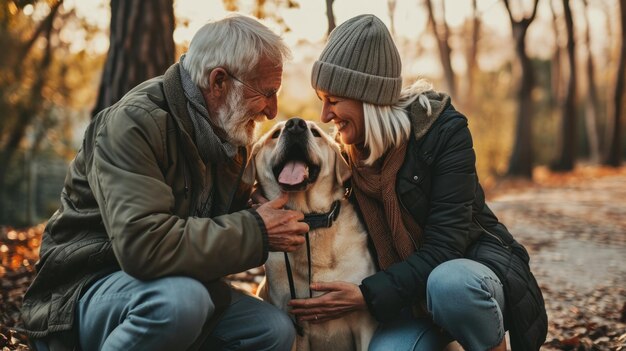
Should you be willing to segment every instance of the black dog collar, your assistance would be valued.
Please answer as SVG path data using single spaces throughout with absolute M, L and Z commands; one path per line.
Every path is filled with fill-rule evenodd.
M 336 199 L 333 203 L 329 211 L 325 213 L 316 213 L 306 214 L 303 221 L 309 225 L 309 230 L 314 230 L 320 228 L 327 228 L 331 227 L 334 222 L 338 217 L 341 208 L 340 201 Z

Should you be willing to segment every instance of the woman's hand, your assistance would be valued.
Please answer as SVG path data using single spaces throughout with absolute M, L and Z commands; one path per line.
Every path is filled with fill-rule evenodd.
M 321 282 L 311 284 L 311 289 L 315 291 L 324 291 L 326 293 L 318 297 L 306 299 L 298 299 L 292 300 L 287 304 L 292 307 L 291 313 L 295 315 L 301 321 L 308 321 L 312 323 L 320 323 L 339 318 L 350 312 L 367 308 L 364 298 L 358 286 L 352 283 L 340 282 Z

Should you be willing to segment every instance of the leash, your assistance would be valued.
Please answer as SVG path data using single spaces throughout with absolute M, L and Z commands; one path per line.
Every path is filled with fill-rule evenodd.
M 318 214 L 320 213 L 313 213 L 305 215 L 303 221 L 309 225 L 310 230 L 314 230 L 320 228 L 330 228 L 338 216 L 340 211 L 340 201 L 336 199 L 333 203 L 329 212 Z M 297 299 L 292 269 L 287 252 L 284 252 L 284 256 L 290 291 L 291 299 Z M 308 271 L 309 298 L 312 298 L 312 291 L 310 287 L 312 276 L 311 251 L 310 244 L 309 231 L 305 235 Z M 293 319 L 293 323 L 298 335 L 303 336 L 303 328 Z

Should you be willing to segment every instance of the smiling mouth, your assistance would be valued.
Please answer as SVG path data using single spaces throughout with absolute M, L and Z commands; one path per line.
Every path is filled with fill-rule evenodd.
M 274 176 L 282 190 L 286 192 L 291 192 L 304 191 L 308 185 L 315 182 L 320 172 L 320 167 L 310 160 L 307 153 L 301 145 L 294 145 L 292 144 L 279 162 L 272 169 Z
M 336 123 L 337 132 L 338 131 L 340 131 L 344 129 L 348 124 L 346 121 L 340 121 Z

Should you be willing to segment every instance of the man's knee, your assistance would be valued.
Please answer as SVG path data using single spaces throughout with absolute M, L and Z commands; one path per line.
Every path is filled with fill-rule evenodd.
M 182 331 L 190 329 L 195 329 L 200 330 L 208 318 L 213 314 L 215 307 L 205 286 L 198 281 L 187 277 L 168 277 L 160 279 L 155 285 L 147 294 L 148 302 L 146 306 L 153 310 L 152 315 L 158 318 L 162 318 L 170 324 L 173 329 Z
M 133 343 L 145 343 L 150 341 L 166 348 L 170 346 L 184 347 L 185 342 L 193 342 L 200 334 L 207 318 L 214 312 L 214 306 L 207 290 L 200 282 L 187 277 L 168 277 L 147 281 L 140 281 L 122 272 L 116 272 L 96 283 L 87 290 L 79 303 L 78 315 L 80 342 L 83 349 L 95 349 L 106 348 L 121 349 Z

